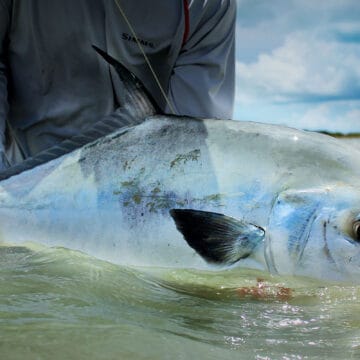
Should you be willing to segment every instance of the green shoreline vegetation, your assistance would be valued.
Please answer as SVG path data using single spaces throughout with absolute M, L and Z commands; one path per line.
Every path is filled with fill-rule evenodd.
M 336 138 L 351 139 L 360 139 L 360 133 L 356 133 L 344 134 L 339 132 L 331 133 L 333 132 L 322 131 L 318 131 L 319 133 L 331 136 Z

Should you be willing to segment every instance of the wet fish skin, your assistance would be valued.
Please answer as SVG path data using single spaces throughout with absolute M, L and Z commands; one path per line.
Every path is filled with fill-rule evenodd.
M 327 136 L 279 126 L 256 123 L 159 115 L 149 115 L 140 125 L 117 131 L 49 162 L 0 182 L 0 241 L 3 245 L 35 243 L 70 248 L 119 264 L 140 266 L 185 267 L 211 269 L 214 265 L 223 267 L 238 266 L 260 268 L 274 273 L 300 275 L 322 279 L 360 283 L 360 243 L 353 229 L 360 216 L 360 151 Z M 130 91 L 141 92 L 141 97 L 146 96 L 140 87 L 129 87 Z

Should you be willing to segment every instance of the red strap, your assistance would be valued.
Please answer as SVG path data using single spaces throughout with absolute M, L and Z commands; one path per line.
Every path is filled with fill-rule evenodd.
M 185 19 L 184 28 L 184 32 L 183 37 L 182 46 L 185 44 L 188 39 L 190 27 L 189 18 L 189 9 L 188 0 L 183 0 L 184 10 L 184 21 Z

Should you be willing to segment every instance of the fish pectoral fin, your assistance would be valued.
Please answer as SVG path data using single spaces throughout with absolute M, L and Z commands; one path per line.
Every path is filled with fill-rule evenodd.
M 176 224 L 177 229 L 181 232 L 188 244 L 207 261 L 210 262 L 225 265 L 229 265 L 247 257 L 251 254 L 257 245 L 263 241 L 265 233 L 263 229 L 255 225 L 246 222 L 240 221 L 222 214 L 212 212 L 200 211 L 188 209 L 173 209 L 169 211 Z

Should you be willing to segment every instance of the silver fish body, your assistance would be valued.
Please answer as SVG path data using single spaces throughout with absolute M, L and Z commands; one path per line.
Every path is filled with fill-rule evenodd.
M 156 115 L 149 117 L 139 125 L 117 131 L 58 158 L 0 182 L 0 241 L 3 245 L 33 243 L 70 248 L 119 264 L 145 266 L 208 268 L 213 263 L 226 267 L 231 266 L 253 267 L 280 274 L 301 275 L 322 279 L 360 283 L 360 151 L 327 136 L 284 127 L 257 123 Z

